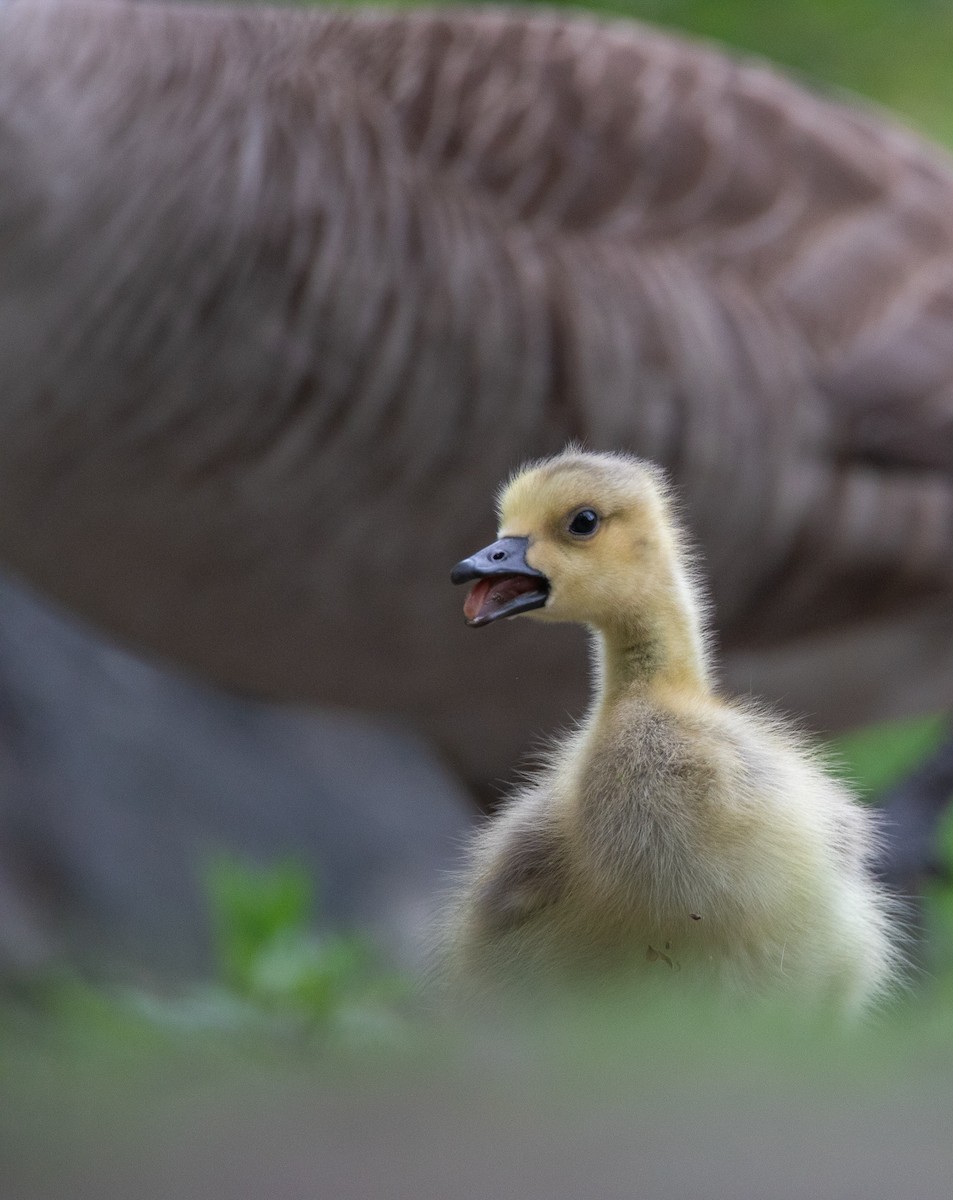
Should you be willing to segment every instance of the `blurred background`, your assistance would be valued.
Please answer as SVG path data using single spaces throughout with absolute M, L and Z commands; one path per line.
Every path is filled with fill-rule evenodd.
M 605 1113 L 585 1130 L 587 1173 L 560 1156 L 563 1131 L 582 1137 L 567 1107 L 539 1118 L 530 1142 L 547 1169 L 521 1177 L 524 1151 L 505 1116 L 544 1079 L 502 1097 L 483 1079 L 459 1115 L 447 1115 L 442 1088 L 405 1065 L 420 1049 L 405 1013 L 449 872 L 478 813 L 497 802 L 541 738 L 579 711 L 585 695 L 583 643 L 567 640 L 548 659 L 541 636 L 527 640 L 511 676 L 478 677 L 460 657 L 430 649 L 425 632 L 459 620 L 459 602 L 444 576 L 426 575 L 436 598 L 405 657 L 370 628 L 361 654 L 380 663 L 380 684 L 339 682 L 333 666 L 315 687 L 258 685 L 197 652 L 174 666 L 174 634 L 155 636 L 152 654 L 129 649 L 146 641 L 135 619 L 102 620 L 87 588 L 78 619 L 67 587 L 42 588 L 51 570 L 25 568 L 26 554 L 0 580 L 0 961 L 10 1012 L 8 1059 L 20 1108 L 5 1135 L 21 1149 L 7 1155 L 20 1200 L 64 1180 L 60 1164 L 36 1175 L 32 1126 L 55 1117 L 86 1150 L 71 1193 L 162 1194 L 313 1194 L 313 1143 L 322 1148 L 328 1195 L 468 1195 L 486 1186 L 485 1162 L 504 1146 L 492 1195 L 629 1195 L 637 1175 L 645 1195 L 858 1195 L 940 1195 L 949 1163 L 938 1114 L 947 1102 L 953 971 L 953 832 L 937 799 L 949 795 L 950 758 L 936 760 L 950 734 L 942 688 L 920 704 L 898 671 L 884 668 L 902 700 L 880 703 L 862 683 L 843 698 L 825 682 L 812 703 L 808 657 L 830 658 L 828 640 L 779 668 L 772 698 L 820 733 L 865 797 L 890 809 L 895 853 L 883 870 L 917 898 L 914 996 L 923 1040 L 911 1046 L 910 1017 L 897 1019 L 878 1078 L 885 1101 L 845 1129 L 836 1095 L 864 1092 L 863 1046 L 824 1077 L 819 1113 L 850 1142 L 846 1151 L 829 1131 L 813 1177 L 794 1165 L 800 1138 L 818 1140 L 797 1105 L 814 1102 L 811 1082 L 799 1077 L 791 1101 L 773 1084 L 759 1125 L 759 1068 L 737 1062 L 753 1055 L 781 1079 L 799 1053 L 813 1063 L 831 1051 L 797 1043 L 776 1063 L 770 1026 L 753 1049 L 734 1027 L 720 1056 L 706 1058 L 708 1044 L 679 1030 L 694 1013 L 642 1013 L 652 1050 L 623 1035 L 625 1062 L 644 1060 L 653 1076 L 702 1079 L 691 1105 L 669 1081 L 656 1109 L 639 1093 L 647 1158 L 634 1165 L 617 1151 L 624 1131 Z M 823 96 L 873 103 L 940 145 L 953 145 L 953 104 L 949 70 L 953 8 L 937 0 L 762 3 L 752 0 L 593 4 L 599 14 L 644 21 L 765 59 Z M 111 1124 L 85 1127 L 57 1072 L 65 1062 L 83 1087 L 104 1088 L 119 1109 L 128 1047 L 134 1072 L 144 1069 L 158 1096 L 176 1095 L 195 1054 L 211 1077 L 236 1076 L 248 1096 L 205 1146 L 182 1137 L 182 1125 L 208 1123 L 214 1100 L 191 1089 L 181 1117 L 170 1102 L 155 1116 L 164 1138 L 187 1150 L 175 1170 L 133 1130 L 122 1159 L 99 1160 L 89 1149 Z M 355 1054 L 383 1069 L 395 1094 L 412 1100 L 369 1119 L 375 1136 L 361 1143 L 335 1103 L 334 1081 L 351 1075 Z M 441 569 L 492 537 L 491 490 L 480 482 L 459 502 L 466 507 L 440 556 Z M 707 1178 L 698 1165 L 718 1139 L 709 1120 L 725 1077 L 742 1098 L 727 1137 L 733 1154 Z M 931 468 L 947 491 L 953 488 L 953 422 L 947 408 L 930 435 Z M 240 1145 L 273 1093 L 271 1155 L 255 1170 Z M 427 1127 L 450 1126 L 459 1175 L 406 1167 L 431 1161 Z M 300 1096 L 311 1084 L 292 1063 L 303 1045 L 332 1080 L 302 1119 Z M 682 1144 L 659 1114 L 671 1111 L 680 1128 L 702 1128 L 681 1176 L 664 1174 Z M 742 692 L 751 672 L 741 617 L 725 641 L 736 656 L 729 683 Z M 388 604 L 409 604 L 408 568 L 397 547 L 376 566 L 393 572 Z M 936 659 L 937 637 L 952 638 L 949 593 L 929 596 L 940 622 L 918 652 Z M 524 629 L 471 634 L 455 627 L 452 637 L 504 636 L 490 654 L 510 655 Z M 515 441 L 487 463 L 488 477 L 517 465 L 524 443 Z M 243 1054 L 260 1037 L 274 1038 L 250 1081 Z M 455 1049 L 440 1061 L 453 1086 L 472 1069 Z M 531 697 L 559 670 L 572 677 L 558 696 Z M 385 509 L 347 513 L 365 535 Z M 24 995 L 47 1006 L 41 1023 L 18 1008 Z M 590 1050 L 597 1074 L 614 1055 L 602 1044 Z M 444 508 L 438 488 L 414 513 Z M 774 1135 L 776 1158 L 759 1160 L 757 1148 Z M 885 1176 L 881 1147 L 902 1147 Z M 903 662 L 909 646 L 903 639 L 888 653 Z M 933 1065 L 920 1074 L 909 1065 L 916 1055 Z M 348 1174 L 355 1157 L 367 1153 L 361 1171 Z M 408 661 L 428 665 L 410 680 Z M 901 1092 L 913 1105 L 899 1119 Z M 440 671 L 439 693 L 426 685 Z
M 207 976 L 214 958 L 201 873 L 219 850 L 263 866 L 294 859 L 312 874 L 331 922 L 372 932 L 391 961 L 415 966 L 424 950 L 428 916 L 474 814 L 503 795 L 521 760 L 585 704 L 582 638 L 496 628 L 489 636 L 464 632 L 444 570 L 492 534 L 491 488 L 524 457 L 557 449 L 580 429 L 558 417 L 549 432 L 530 434 L 521 415 L 487 436 L 474 427 L 469 448 L 487 464 L 470 479 L 451 452 L 455 429 L 432 432 L 431 496 L 415 494 L 407 461 L 384 462 L 382 438 L 360 451 L 409 479 L 392 493 L 355 482 L 344 523 L 373 546 L 362 562 L 321 523 L 310 529 L 296 510 L 240 508 L 215 518 L 212 551 L 197 530 L 178 552 L 190 592 L 161 600 L 149 573 L 162 546 L 139 555 L 151 532 L 123 533 L 117 514 L 132 506 L 91 448 L 71 451 L 90 464 L 70 495 L 50 444 L 70 436 L 70 426 L 52 426 L 26 456 L 41 482 L 57 473 L 53 504 L 76 512 L 73 529 L 15 499 L 26 539 L 49 544 L 50 565 L 18 546 L 11 557 L 16 574 L 0 579 L 0 887 L 7 901 L 0 927 L 0 960 L 14 973 L 63 962 L 108 977 L 177 980 Z M 818 539 L 814 559 L 844 554 L 845 567 L 829 585 L 757 572 L 777 548 L 760 545 L 741 509 L 780 502 L 762 490 L 724 503 L 738 458 L 774 453 L 731 426 L 728 393 L 737 388 L 756 408 L 763 384 L 739 374 L 692 395 L 691 362 L 676 342 L 667 367 L 677 380 L 668 406 L 687 405 L 676 440 L 707 436 L 723 459 L 713 472 L 704 452 L 658 450 L 683 493 L 691 532 L 703 545 L 730 690 L 757 693 L 829 737 L 863 792 L 880 797 L 944 740 L 950 633 L 941 523 L 938 567 L 918 580 L 887 543 L 868 563 Z M 943 4 L 919 3 L 901 8 L 867 4 L 797 4 L 776 12 L 756 3 L 609 5 L 599 11 L 656 23 L 785 66 L 811 90 L 883 106 L 938 142 L 953 136 L 944 68 L 953 15 Z M 949 394 L 911 393 L 885 448 L 831 447 L 890 479 L 930 468 L 947 503 L 951 464 Z M 886 349 L 854 367 L 835 362 L 822 389 L 864 387 L 884 407 L 897 386 L 865 383 L 872 375 L 932 370 L 945 388 L 949 362 L 942 290 L 899 341 L 874 329 Z M 916 889 L 939 865 L 936 794 L 927 803 L 896 796 L 894 857 L 884 868 L 904 890 Z M 280 559 L 299 550 L 278 545 L 280 523 L 318 544 L 333 567 L 344 606 Z M 850 641 L 895 589 L 915 612 L 935 604 L 939 578 L 939 615 L 925 631 L 891 616 L 870 637 Z M 612 432 L 614 417 L 600 415 L 581 436 L 651 454 L 654 441 L 647 430 Z M 234 537 L 240 575 L 222 592 L 200 559 Z M 289 592 L 310 587 L 318 623 L 266 595 L 268 572 Z M 280 348 L 284 356 L 348 353 L 348 315 L 323 346 Z M 330 482 L 306 500 L 316 509 L 342 491 L 328 464 L 334 444 L 317 468 Z M 190 483 L 180 491 L 178 522 L 211 501 Z M 789 491 L 810 490 L 809 467 L 796 461 L 788 454 Z M 898 275 L 912 286 L 949 252 L 939 242 L 931 259 Z M 916 540 L 916 521 L 937 504 L 926 493 L 898 542 Z M 891 523 L 904 498 L 886 495 L 875 528 Z M 432 403 L 460 381 L 437 365 Z M 45 580 L 67 604 L 60 609 L 30 587 Z M 876 275 L 839 308 L 865 306 Z M 262 703 L 268 694 L 311 702 L 292 709 Z M 832 258 L 829 275 L 857 273 L 849 248 L 841 266 Z M 598 301 L 582 297 L 577 320 L 599 315 Z M 409 533 L 393 523 L 394 504 L 407 504 Z M 253 280 L 240 287 L 267 304 L 267 284 Z M 29 356 L 21 338 L 9 355 L 17 371 Z M 155 393 L 147 401 L 158 413 L 178 402 Z M 765 339 L 764 369 L 777 373 L 779 361 Z M 85 497 L 101 489 L 106 524 Z M 147 119 L 151 101 L 144 95 L 129 121 Z M 678 298 L 658 320 L 682 322 Z M 81 381 L 64 403 L 89 404 Z M 237 497 L 244 483 L 224 478 L 219 489 Z M 452 494 L 440 481 L 455 470 L 463 481 Z M 151 495 L 146 469 L 135 467 L 142 496 Z M 407 555 L 420 558 L 414 584 L 406 576 Z M 822 496 L 818 526 L 836 523 Z M 64 320 L 86 303 L 81 283 Z M 779 390 L 777 402 L 797 408 L 796 394 Z M 143 657 L 128 652 L 137 642 L 159 652 Z M 874 733 L 843 737 L 876 720 Z M 115 538 L 112 566 L 100 547 Z M 796 610 L 821 615 L 809 628 Z M 159 494 L 156 511 L 178 512 Z M 906 233 L 874 232 L 886 244 Z M 521 386 L 502 376 L 490 388 Z M 941 938 L 927 952 L 945 958 Z

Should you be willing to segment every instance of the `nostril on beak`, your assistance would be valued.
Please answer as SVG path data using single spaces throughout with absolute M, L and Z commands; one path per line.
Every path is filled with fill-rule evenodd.
M 506 556 L 505 551 L 499 550 L 494 552 L 491 557 L 493 561 L 499 561 L 503 560 Z

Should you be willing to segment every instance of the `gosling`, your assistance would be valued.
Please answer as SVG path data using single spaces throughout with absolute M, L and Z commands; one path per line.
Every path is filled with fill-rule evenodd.
M 455 566 L 453 583 L 475 582 L 463 608 L 468 624 L 477 628 L 514 615 L 585 624 L 592 632 L 594 695 L 586 719 L 553 747 L 545 766 L 478 834 L 448 918 L 446 962 L 451 979 L 475 987 L 517 982 L 658 977 L 747 996 L 781 994 L 795 1002 L 858 1012 L 887 995 L 898 971 L 895 906 L 868 871 L 877 838 L 873 818 L 826 770 L 793 730 L 748 704 L 720 698 L 713 687 L 700 591 L 663 475 L 654 465 L 620 454 L 590 454 L 573 450 L 521 469 L 501 491 L 499 540 Z

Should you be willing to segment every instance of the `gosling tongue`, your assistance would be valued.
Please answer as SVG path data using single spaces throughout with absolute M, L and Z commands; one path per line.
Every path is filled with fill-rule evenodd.
M 484 578 L 477 581 L 469 593 L 464 604 L 464 615 L 469 625 L 480 625 L 509 614 L 511 603 L 519 597 L 529 593 L 540 592 L 540 579 L 529 576 L 515 574 Z M 523 611 L 523 606 L 514 606 L 513 613 Z

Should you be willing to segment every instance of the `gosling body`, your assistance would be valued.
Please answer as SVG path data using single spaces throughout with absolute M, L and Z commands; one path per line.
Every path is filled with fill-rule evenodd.
M 653 466 L 625 456 L 567 453 L 519 472 L 500 500 L 500 542 L 456 567 L 455 580 L 477 579 L 465 608 L 470 624 L 487 624 L 516 610 L 538 619 L 580 621 L 593 631 L 594 693 L 589 713 L 577 729 L 555 746 L 538 778 L 518 792 L 476 838 L 448 924 L 448 964 L 451 975 L 472 985 L 583 979 L 617 974 L 661 977 L 748 995 L 777 993 L 850 1011 L 861 1010 L 887 993 L 897 971 L 893 902 L 868 873 L 877 835 L 873 820 L 792 729 L 754 707 L 719 697 L 713 685 L 700 594 L 662 476 Z M 515 556 L 500 560 L 503 545 Z

